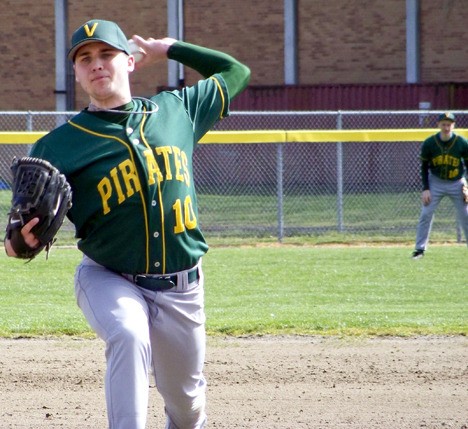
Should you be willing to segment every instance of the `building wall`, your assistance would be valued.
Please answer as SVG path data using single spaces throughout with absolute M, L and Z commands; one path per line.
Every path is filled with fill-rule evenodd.
M 406 58 L 405 7 L 405 0 L 375 0 L 371 2 L 365 2 L 358 0 L 329 0 L 325 2 L 314 0 L 300 3 L 310 5 L 300 10 L 299 23 L 299 56 L 301 84 L 372 83 L 386 83 L 405 82 L 406 76 L 405 62 Z
M 423 35 L 421 47 L 421 58 L 422 62 L 421 79 L 426 82 L 468 82 L 468 33 L 467 29 L 468 17 L 468 3 L 462 0 L 428 1 L 422 0 L 422 13 L 421 28 Z
M 359 0 L 298 0 L 298 45 L 299 85 L 346 84 L 404 84 L 406 77 L 406 0 L 374 0 L 370 3 Z M 282 85 L 284 72 L 284 40 L 283 1 L 259 0 L 185 0 L 185 40 L 228 52 L 250 66 L 252 71 L 251 85 Z M 0 72 L 0 110 L 55 110 L 54 0 L 3 0 L 0 15 L 1 32 L 0 53 L 3 60 Z M 466 27 L 468 16 L 465 0 L 451 0 L 427 1 L 421 0 L 421 83 L 468 82 Z M 68 0 L 68 28 L 70 35 L 74 29 L 91 17 L 115 20 L 130 37 L 134 32 L 144 37 L 164 37 L 167 33 L 167 0 Z M 135 73 L 131 77 L 135 95 L 147 95 L 155 92 L 157 88 L 167 85 L 167 63 L 163 62 L 152 68 Z M 87 98 L 76 84 L 76 110 L 87 105 Z M 200 78 L 195 72 L 186 69 L 185 81 L 188 85 Z
M 188 0 L 185 8 L 186 40 L 225 51 L 235 56 L 250 66 L 252 73 L 251 83 L 255 85 L 268 84 L 283 84 L 284 80 L 284 42 L 283 1 L 259 0 L 254 1 L 246 0 L 196 0 L 198 1 Z M 189 73 L 190 77 L 194 76 Z
M 0 10 L 0 55 L 2 64 L 0 68 L 0 110 L 19 110 L 54 109 L 55 58 L 54 53 L 54 0 L 44 0 L 40 2 L 33 0 L 2 0 L 2 6 Z

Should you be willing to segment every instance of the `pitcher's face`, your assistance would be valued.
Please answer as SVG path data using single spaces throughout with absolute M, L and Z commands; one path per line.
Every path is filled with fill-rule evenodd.
M 124 52 L 114 48 L 107 44 L 102 42 L 94 42 L 82 46 L 76 53 L 74 66 L 76 81 L 79 82 L 83 89 L 90 97 L 92 102 L 98 106 L 107 107 L 115 107 L 128 102 L 130 95 L 129 73 L 133 71 L 135 66 L 133 56 L 129 56 Z

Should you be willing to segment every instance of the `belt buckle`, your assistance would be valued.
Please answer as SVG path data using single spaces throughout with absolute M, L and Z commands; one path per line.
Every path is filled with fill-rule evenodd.
M 147 289 L 155 291 L 166 290 L 176 287 L 176 284 L 172 281 L 170 276 L 159 276 L 157 277 L 153 276 L 149 276 L 142 274 L 138 274 L 134 276 L 134 281 L 137 285 Z

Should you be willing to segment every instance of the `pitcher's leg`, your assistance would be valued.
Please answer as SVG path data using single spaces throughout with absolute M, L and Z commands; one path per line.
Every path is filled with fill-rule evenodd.
M 149 383 L 148 372 L 151 360 L 151 354 L 148 323 L 148 311 L 146 303 L 139 289 L 119 275 L 97 265 L 80 265 L 77 270 L 75 278 L 75 287 L 78 304 L 91 327 L 106 342 L 106 352 L 107 368 L 105 380 L 105 385 L 108 419 L 110 429 L 144 429 L 146 423 Z
M 164 400 L 167 418 L 166 429 L 198 429 L 203 428 L 206 420 L 205 407 L 206 383 L 203 373 L 206 346 L 203 281 L 202 274 L 198 284 L 193 284 L 189 290 L 182 292 L 166 292 L 158 293 L 156 300 L 158 304 L 158 315 L 152 322 L 151 335 L 156 385 Z

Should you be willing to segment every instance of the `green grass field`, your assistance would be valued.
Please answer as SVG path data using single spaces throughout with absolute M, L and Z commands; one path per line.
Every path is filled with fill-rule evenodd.
M 467 250 L 464 244 L 432 246 L 422 260 L 414 261 L 410 258 L 411 246 L 326 246 L 284 245 L 212 247 L 205 258 L 207 331 L 212 335 L 310 334 L 319 335 L 466 335 L 468 331 L 468 318 L 466 310 L 468 286 Z M 54 247 L 47 262 L 44 253 L 29 263 L 6 257 L 2 249 L 0 260 L 0 336 L 8 337 L 56 335 L 93 336 L 74 301 L 73 288 L 74 269 L 81 256 L 76 249 Z

